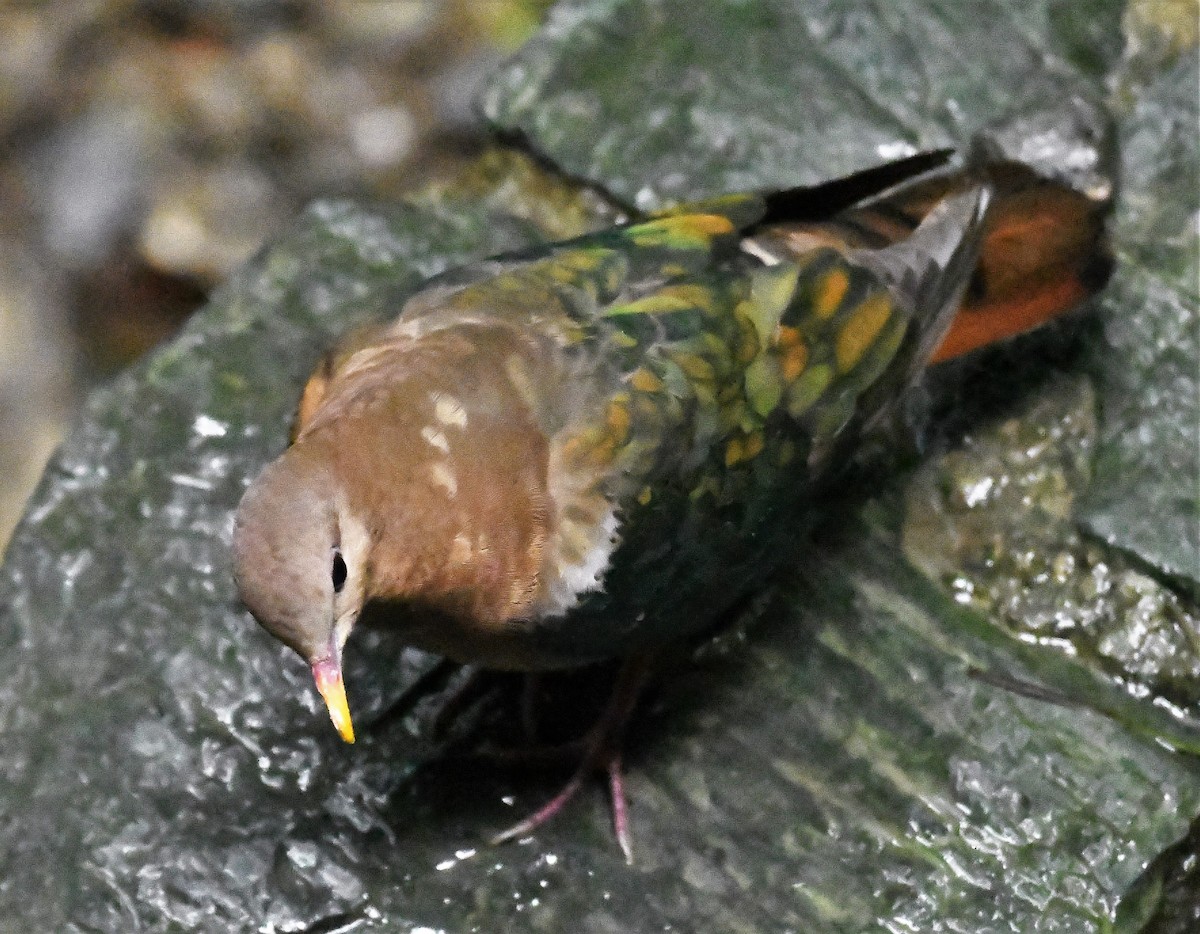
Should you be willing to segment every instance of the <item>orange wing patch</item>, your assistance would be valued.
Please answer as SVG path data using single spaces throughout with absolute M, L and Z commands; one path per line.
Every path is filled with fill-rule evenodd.
M 325 397 L 332 376 L 333 364 L 332 354 L 326 354 L 305 385 L 299 403 L 289 434 L 289 443 L 294 443 L 304 431 L 320 407 Z

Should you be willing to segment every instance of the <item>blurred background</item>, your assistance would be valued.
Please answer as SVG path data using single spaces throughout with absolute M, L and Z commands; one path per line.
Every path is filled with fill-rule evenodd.
M 484 132 L 471 107 L 475 89 L 491 67 L 533 33 L 551 0 L 58 0 L 0 5 L 0 552 L 49 457 L 88 390 L 168 337 L 225 277 L 312 199 L 330 194 L 392 199 L 431 179 L 447 176 L 481 150 Z

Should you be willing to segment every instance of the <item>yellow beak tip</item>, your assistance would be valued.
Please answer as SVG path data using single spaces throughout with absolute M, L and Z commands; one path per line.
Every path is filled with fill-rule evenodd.
M 337 691 L 322 692 L 330 715 L 331 720 L 341 738 L 347 743 L 351 744 L 355 743 L 355 735 L 346 697 L 340 678 L 336 685 Z
M 340 670 L 336 667 L 317 662 L 313 667 L 316 685 L 327 707 L 332 722 L 341 737 L 346 743 L 352 744 L 356 741 L 344 685 Z

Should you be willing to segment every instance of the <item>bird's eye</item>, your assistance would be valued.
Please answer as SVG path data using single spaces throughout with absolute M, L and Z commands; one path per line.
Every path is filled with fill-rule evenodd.
M 340 551 L 336 549 L 334 552 L 332 566 L 332 580 L 333 588 L 335 593 L 340 593 L 344 587 L 347 578 L 348 572 L 346 564 Z

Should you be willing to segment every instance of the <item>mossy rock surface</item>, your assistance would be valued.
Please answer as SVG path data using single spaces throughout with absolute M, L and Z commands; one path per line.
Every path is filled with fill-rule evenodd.
M 1043 115 L 1071 96 L 1114 113 L 1124 169 L 1113 231 L 1120 266 L 1110 288 L 1073 335 L 987 358 L 937 381 L 933 410 L 953 411 L 919 466 L 846 489 L 819 533 L 749 623 L 670 675 L 635 728 L 628 757 L 637 864 L 627 869 L 613 843 L 599 786 L 529 841 L 496 849 L 481 841 L 550 794 L 562 773 L 505 771 L 463 756 L 463 732 L 504 732 L 503 717 L 476 706 L 447 739 L 433 739 L 430 695 L 402 716 L 384 715 L 414 684 L 429 684 L 437 661 L 365 633 L 349 654 L 348 681 L 362 737 L 348 748 L 330 730 L 300 663 L 256 628 L 236 603 L 227 554 L 232 511 L 247 481 L 281 449 L 300 384 L 322 349 L 346 327 L 391 312 L 425 278 L 445 268 L 607 222 L 605 212 L 511 155 L 498 154 L 459 190 L 392 206 L 321 202 L 228 283 L 174 342 L 94 396 L 48 472 L 10 546 L 0 581 L 0 841 L 0 930 L 29 931 L 972 931 L 1188 931 L 1195 920 L 1194 828 L 1200 808 L 1200 678 L 1196 237 L 1196 46 L 1146 3 L 1124 16 L 1119 3 L 862 4 L 696 0 L 580 0 L 555 7 L 545 31 L 500 71 L 483 97 L 487 115 L 569 173 L 645 206 L 728 189 L 829 179 L 915 147 L 956 143 L 1003 116 L 1025 129 L 1030 158 L 1067 156 Z

